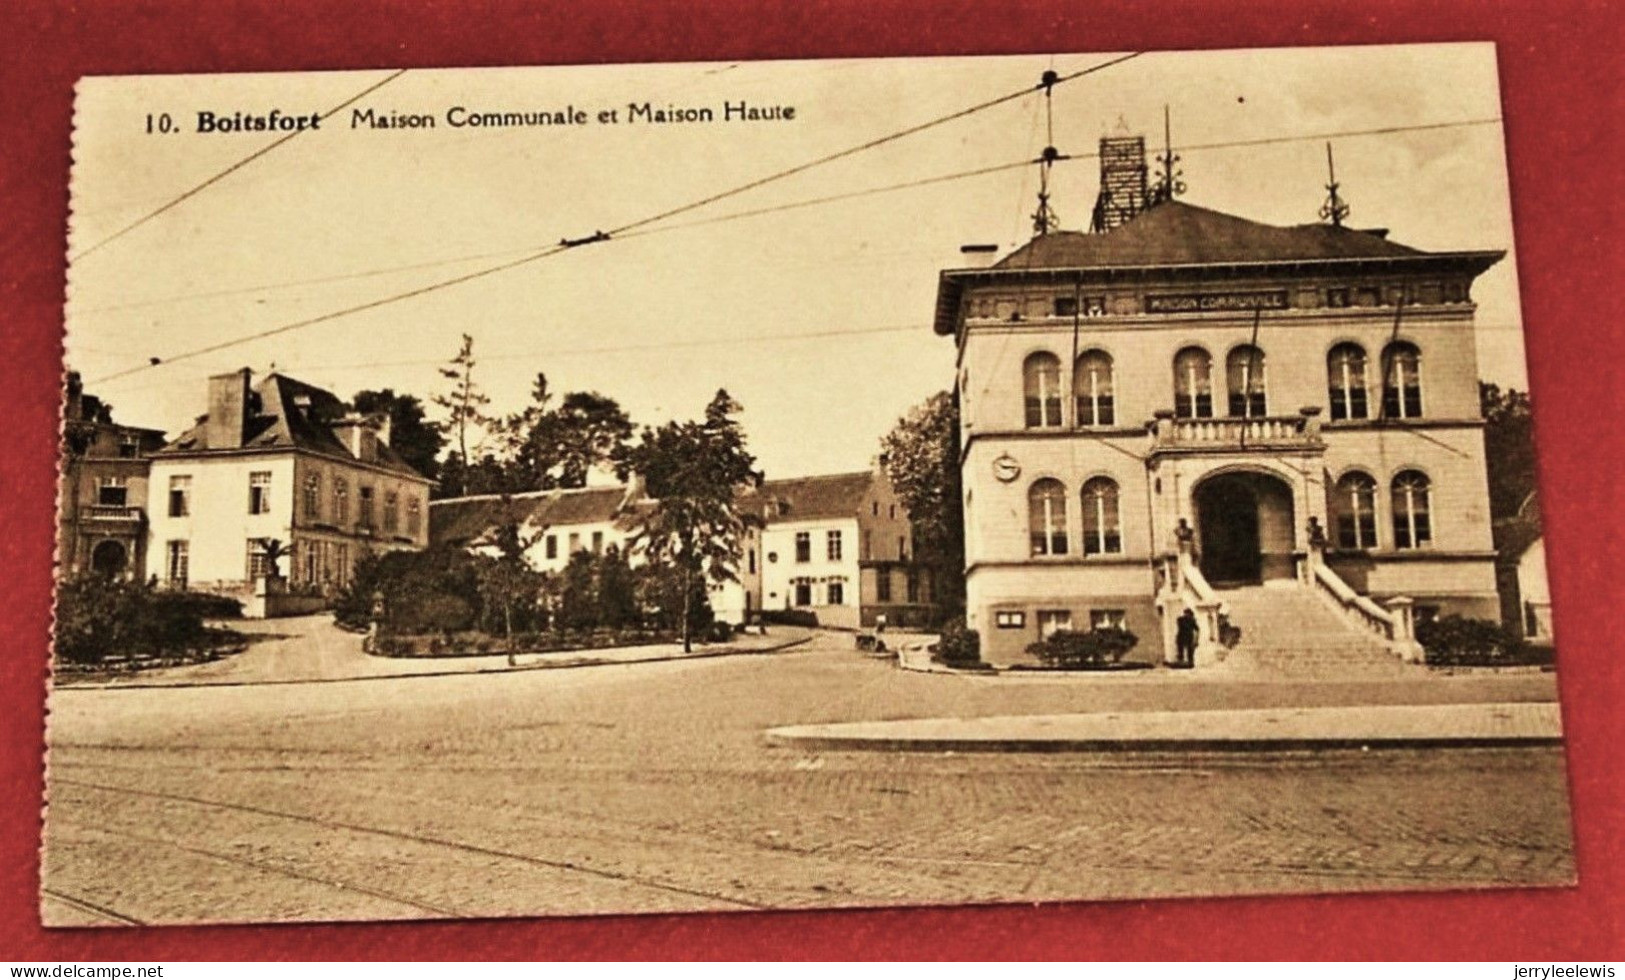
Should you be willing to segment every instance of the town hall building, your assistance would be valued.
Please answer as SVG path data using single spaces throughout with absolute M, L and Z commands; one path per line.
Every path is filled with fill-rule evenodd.
M 1395 661 L 1418 654 L 1412 632 L 1416 617 L 1455 613 L 1494 619 L 1498 607 L 1474 334 L 1473 281 L 1502 257 L 1502 251 L 1423 252 L 1390 239 L 1386 230 L 1349 228 L 1334 186 L 1324 222 L 1280 228 L 1186 203 L 1165 187 L 1146 187 L 1143 141 L 1135 137 L 1102 140 L 1102 196 L 1091 233 L 1043 228 L 1029 243 L 987 265 L 941 272 L 934 330 L 957 341 L 969 625 L 980 632 L 984 660 L 1005 665 L 1028 660 L 1027 646 L 1055 629 L 1129 628 L 1140 640 L 1130 659 L 1173 662 L 1177 618 L 1189 608 L 1201 627 L 1196 667 L 1218 664 L 1241 650 L 1257 655 L 1319 647 L 1329 655 Z M 972 246 L 966 263 L 996 255 Z

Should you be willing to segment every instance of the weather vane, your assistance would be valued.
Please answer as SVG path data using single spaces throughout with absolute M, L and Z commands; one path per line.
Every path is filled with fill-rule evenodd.
M 1327 220 L 1335 227 L 1341 227 L 1344 220 L 1350 214 L 1350 205 L 1339 196 L 1339 184 L 1336 179 L 1332 148 L 1329 141 L 1326 146 L 1329 182 L 1325 185 L 1328 192 L 1328 198 L 1320 208 L 1319 215 L 1323 220 Z

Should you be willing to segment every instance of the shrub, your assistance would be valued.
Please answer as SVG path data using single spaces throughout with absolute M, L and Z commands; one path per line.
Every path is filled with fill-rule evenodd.
M 1081 670 L 1106 668 L 1116 664 L 1139 642 L 1136 635 L 1124 629 L 1104 628 L 1087 631 L 1058 630 L 1045 639 L 1031 644 L 1027 648 L 1028 653 L 1036 656 L 1047 666 L 1055 668 Z
M 467 629 L 480 616 L 478 567 L 492 559 L 473 556 L 453 547 L 439 547 L 420 552 L 400 551 L 364 556 L 357 562 L 353 579 L 334 601 L 334 617 L 341 626 L 363 629 L 371 622 L 374 594 L 382 594 L 385 606 L 383 626 L 392 631 L 419 632 Z
M 968 667 L 980 665 L 980 639 L 978 631 L 967 628 L 964 618 L 955 618 L 944 625 L 940 635 L 935 658 L 946 665 Z
M 107 581 L 95 575 L 63 581 L 58 589 L 54 653 L 63 664 L 94 665 L 117 659 L 128 660 L 181 657 L 198 654 L 239 638 L 236 633 L 208 629 L 204 619 L 241 613 L 240 602 L 200 593 L 160 590 L 136 583 Z
M 1428 664 L 1443 665 L 1478 665 L 1495 666 L 1526 662 L 1526 643 L 1520 636 L 1500 623 L 1483 619 L 1450 615 L 1417 624 L 1415 632 L 1417 641 L 1424 647 Z

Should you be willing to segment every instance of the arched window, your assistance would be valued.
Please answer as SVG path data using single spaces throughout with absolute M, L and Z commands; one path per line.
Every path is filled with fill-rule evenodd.
M 1369 417 L 1366 381 L 1366 355 L 1363 348 L 1353 342 L 1336 345 L 1329 353 L 1327 362 L 1330 420 L 1365 419 Z
M 1046 478 L 1035 482 L 1029 490 L 1029 509 L 1031 552 L 1033 556 L 1064 555 L 1069 554 L 1066 527 L 1066 494 L 1064 486 L 1060 481 Z
M 1255 346 L 1243 345 L 1232 350 L 1228 356 L 1226 365 L 1229 415 L 1233 417 L 1261 417 L 1267 414 L 1267 403 L 1265 389 L 1265 361 L 1263 352 Z
M 1061 411 L 1060 360 L 1052 354 L 1041 352 L 1029 355 L 1024 364 L 1024 380 L 1026 427 L 1057 427 L 1061 425 Z
M 1352 472 L 1343 476 L 1334 487 L 1330 507 L 1337 546 L 1343 549 L 1369 549 L 1377 546 L 1376 481 L 1364 472 Z
M 1176 355 L 1174 363 L 1176 402 L 1175 406 L 1176 416 L 1183 418 L 1211 418 L 1213 414 L 1211 376 L 1212 364 L 1210 355 L 1200 347 L 1190 347 L 1182 350 Z
M 1122 544 L 1119 512 L 1118 485 L 1106 477 L 1097 477 L 1085 483 L 1082 490 L 1083 553 L 1087 555 L 1100 554 L 1117 554 L 1122 552 Z
M 1416 418 L 1422 415 L 1422 394 L 1420 374 L 1421 353 L 1416 346 L 1407 342 L 1396 342 L 1388 346 L 1384 352 L 1383 400 L 1382 413 L 1385 418 Z
M 1430 485 L 1426 475 L 1414 470 L 1400 472 L 1394 479 L 1392 487 L 1392 511 L 1394 527 L 1395 548 L 1403 549 L 1419 548 L 1431 542 Z
M 1115 415 L 1113 389 L 1113 364 L 1111 356 L 1100 350 L 1089 350 L 1079 357 L 1074 369 L 1074 388 L 1077 424 L 1081 426 L 1105 426 L 1114 424 Z

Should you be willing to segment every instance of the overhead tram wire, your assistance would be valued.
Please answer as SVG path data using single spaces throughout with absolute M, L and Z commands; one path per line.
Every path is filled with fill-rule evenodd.
M 332 283 L 528 253 L 540 246 L 532 245 L 311 278 L 102 306 L 73 311 L 76 317 L 197 300 Z M 1041 162 L 1038 157 L 940 175 L 745 210 L 619 235 L 623 239 L 705 226 L 750 217 L 761 216 L 1023 168 Z M 1486 118 L 1373 129 L 1294 135 L 1202 144 L 1182 148 L 1184 152 L 1240 148 L 1304 141 L 1395 134 L 1501 123 L 1499 116 Z M 1097 152 L 1058 155 L 1056 162 L 1079 161 L 1099 158 Z M 1020 198 L 1028 196 L 1024 188 Z
M 83 249 L 69 256 L 69 262 L 78 261 L 177 206 L 218 182 L 297 137 L 306 130 L 301 127 L 271 142 L 144 215 Z M 399 69 L 320 115 L 325 120 L 405 74 L 409 69 Z
M 95 379 L 86 384 L 100 384 L 170 363 L 185 360 L 389 305 L 522 266 L 578 247 L 598 243 L 818 167 L 1024 97 L 1045 87 L 1081 78 L 1141 56 L 1144 52 L 1132 52 L 1016 91 L 756 179 L 723 191 L 605 231 L 601 230 L 580 238 L 560 240 L 559 244 L 521 258 L 392 295 L 166 357 Z M 222 173 L 194 190 L 188 196 L 226 174 Z M 399 73 L 375 85 L 374 89 L 397 77 Z M 363 92 L 351 99 L 351 103 L 368 93 Z

